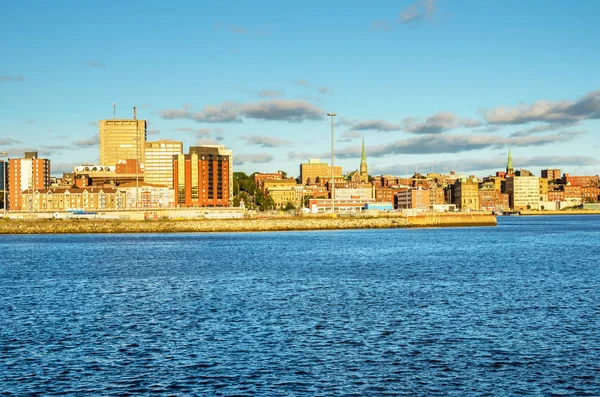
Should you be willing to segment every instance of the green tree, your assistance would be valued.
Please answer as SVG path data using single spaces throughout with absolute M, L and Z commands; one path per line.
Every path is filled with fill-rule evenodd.
M 289 211 L 296 210 L 296 208 L 292 202 L 288 201 L 284 208 L 282 209 L 285 211 Z

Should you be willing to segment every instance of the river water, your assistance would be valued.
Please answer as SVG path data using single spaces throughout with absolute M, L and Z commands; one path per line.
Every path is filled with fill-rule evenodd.
M 213 234 L 47 235 L 0 235 L 0 394 L 15 395 L 263 395 L 267 396 L 300 395 L 579 395 L 600 396 L 600 216 L 546 217 L 500 217 L 496 228 L 415 229 Z

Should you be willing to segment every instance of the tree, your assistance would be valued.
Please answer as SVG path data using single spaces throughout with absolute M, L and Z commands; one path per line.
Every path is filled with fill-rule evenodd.
M 283 209 L 284 211 L 288 211 L 295 210 L 296 208 L 292 202 L 288 201 L 284 208 Z

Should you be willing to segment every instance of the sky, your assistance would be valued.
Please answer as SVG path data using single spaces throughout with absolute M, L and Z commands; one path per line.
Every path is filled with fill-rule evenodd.
M 40 157 L 50 158 L 53 176 L 72 170 L 74 165 L 99 163 L 98 120 L 112 118 L 115 102 L 117 118 L 131 118 L 136 105 L 139 119 L 147 120 L 148 140 L 167 139 L 183 140 L 184 148 L 201 144 L 222 144 L 233 151 L 235 172 L 284 172 L 298 177 L 300 163 L 314 157 L 331 162 L 331 120 L 326 113 L 336 113 L 334 129 L 335 165 L 342 165 L 344 173 L 359 169 L 362 139 L 364 138 L 370 174 L 410 175 L 429 172 L 471 174 L 483 177 L 505 168 L 509 147 L 515 169 L 526 168 L 538 175 L 541 169 L 558 168 L 575 176 L 600 174 L 600 0 L 510 0 L 502 1 L 460 0 L 331 1 L 327 2 L 223 1 L 33 1 L 6 1 L 0 14 L 0 152 L 7 151 L 10 157 L 21 157 L 26 150 L 38 150 Z

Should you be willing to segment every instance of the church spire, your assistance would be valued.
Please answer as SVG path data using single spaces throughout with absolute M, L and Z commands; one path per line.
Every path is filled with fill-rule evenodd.
M 362 153 L 360 167 L 360 176 L 361 182 L 366 183 L 367 183 L 369 179 L 368 176 L 368 170 L 366 158 L 366 153 L 364 143 L 364 138 L 363 136 L 362 143 Z
M 366 155 L 364 141 L 364 136 L 362 139 L 362 150 L 361 163 L 366 163 Z
M 506 170 L 507 174 L 514 174 L 513 162 L 512 161 L 512 156 L 510 148 L 509 147 L 508 154 L 508 159 L 507 166 Z

